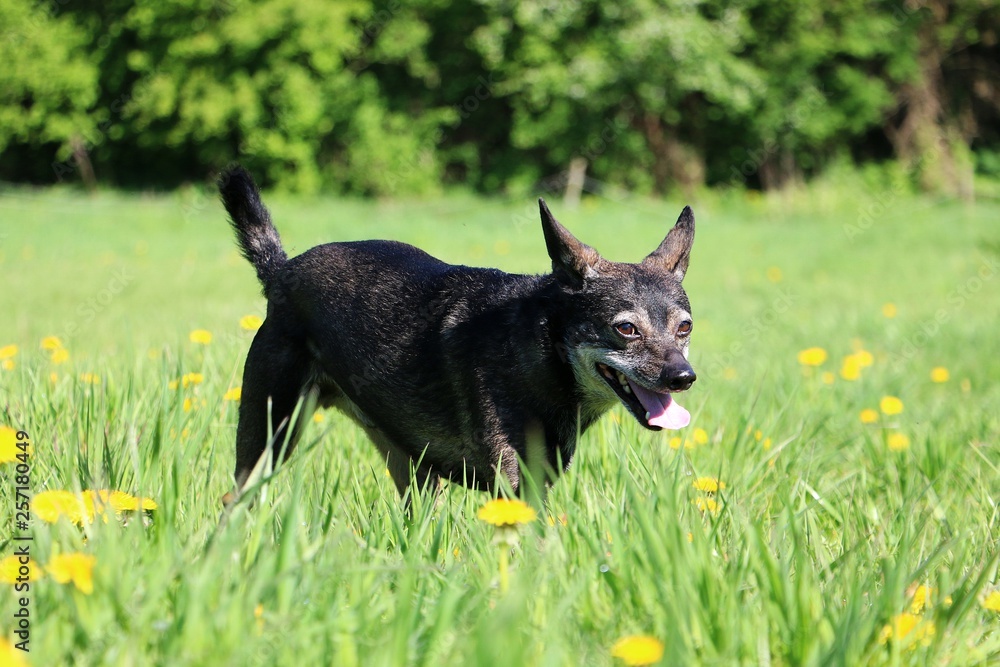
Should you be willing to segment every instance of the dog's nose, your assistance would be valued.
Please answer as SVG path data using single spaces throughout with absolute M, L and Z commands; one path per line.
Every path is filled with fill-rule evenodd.
M 672 391 L 683 391 L 689 389 L 696 379 L 696 375 L 692 369 L 686 368 L 668 378 L 667 383 L 668 388 Z

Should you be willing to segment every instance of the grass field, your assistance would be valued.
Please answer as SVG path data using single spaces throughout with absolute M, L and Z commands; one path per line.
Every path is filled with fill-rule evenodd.
M 592 198 L 572 212 L 551 201 L 555 213 L 573 232 L 612 259 L 636 261 L 657 245 L 685 202 L 694 204 L 699 227 L 686 284 L 695 315 L 691 359 L 700 379 L 682 401 L 694 415 L 691 427 L 676 434 L 650 434 L 618 407 L 583 436 L 575 461 L 510 555 L 510 588 L 501 593 L 494 530 L 475 515 L 488 496 L 453 486 L 417 498 L 408 523 L 383 463 L 358 429 L 333 411 L 314 421 L 296 457 L 268 484 L 255 510 L 240 509 L 220 527 L 220 498 L 230 487 L 237 404 L 224 395 L 237 386 L 252 333 L 239 326 L 242 316 L 264 314 L 252 268 L 238 256 L 219 204 L 195 190 L 160 196 L 5 190 L 0 200 L 0 423 L 32 436 L 30 490 L 119 490 L 155 500 L 151 521 L 34 522 L 31 554 L 42 576 L 30 588 L 30 665 L 620 665 L 611 648 L 623 637 L 648 634 L 664 644 L 663 665 L 986 665 L 1000 662 L 998 543 L 1000 539 L 1000 203 L 967 205 L 875 190 L 821 186 L 787 196 L 707 195 L 693 202 Z M 394 238 L 415 244 L 446 260 L 527 272 L 545 272 L 547 263 L 533 200 L 502 202 L 455 194 L 440 200 L 385 203 L 267 197 L 290 255 L 327 240 Z M 14 553 L 15 462 L 0 463 L 0 557 Z M 0 590 L 0 635 L 14 643 L 19 594 L 7 583 Z M 819 367 L 800 364 L 798 352 L 818 346 L 827 353 Z M 87 560 L 60 567 L 58 556 L 92 555 L 92 592 L 87 589 Z M 190 341 L 192 330 L 212 332 L 209 345 Z M 41 347 L 48 336 L 58 336 L 64 352 Z M 932 381 L 934 368 L 947 369 L 946 381 Z

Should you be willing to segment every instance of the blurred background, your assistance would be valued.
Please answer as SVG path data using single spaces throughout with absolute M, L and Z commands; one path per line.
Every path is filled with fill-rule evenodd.
M 426 195 L 454 185 L 482 193 L 519 195 L 531 190 L 597 191 L 614 187 L 659 195 L 717 186 L 772 190 L 806 182 L 829 169 L 876 169 L 891 182 L 965 199 L 998 193 L 988 182 L 1000 175 L 1000 5 L 992 0 L 855 0 L 619 1 L 369 0 L 138 0 L 0 0 L 0 181 L 39 184 L 70 182 L 85 186 L 160 189 L 203 183 L 230 161 L 242 161 L 269 187 L 301 193 L 329 192 L 379 196 Z

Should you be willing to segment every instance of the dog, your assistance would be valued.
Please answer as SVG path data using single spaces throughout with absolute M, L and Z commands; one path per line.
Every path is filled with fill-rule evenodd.
M 358 423 L 377 447 L 401 496 L 406 498 L 412 479 L 423 486 L 443 479 L 494 492 L 502 476 L 514 492 L 520 492 L 524 466 L 542 465 L 552 480 L 571 465 L 579 435 L 618 402 L 644 427 L 654 431 L 687 427 L 691 416 L 673 397 L 691 387 L 697 376 L 687 360 L 692 324 L 691 306 L 682 284 L 689 262 L 696 220 L 687 206 L 658 248 L 637 264 L 610 262 L 565 229 L 539 198 L 541 222 L 552 272 L 544 275 L 513 275 L 498 270 L 447 264 L 415 247 L 394 241 L 339 242 L 319 245 L 289 260 L 252 177 L 236 164 L 218 178 L 221 197 L 244 256 L 253 265 L 267 301 L 267 314 L 250 347 L 245 364 L 236 440 L 236 498 L 265 454 L 275 462 L 292 451 L 305 418 L 292 418 L 304 397 L 324 407 L 337 407 Z

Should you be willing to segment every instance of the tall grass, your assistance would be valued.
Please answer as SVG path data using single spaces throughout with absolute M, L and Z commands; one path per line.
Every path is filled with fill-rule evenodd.
M 416 495 L 408 517 L 377 454 L 358 429 L 334 411 L 311 423 L 296 456 L 266 481 L 252 510 L 243 504 L 222 522 L 220 497 L 230 489 L 237 404 L 222 397 L 240 383 L 241 363 L 253 334 L 239 327 L 240 316 L 264 311 L 251 270 L 236 254 L 219 206 L 195 193 L 153 197 L 12 191 L 3 194 L 0 345 L 17 344 L 13 368 L 0 371 L 0 424 L 29 431 L 34 441 L 32 489 L 117 489 L 156 500 L 152 521 L 34 524 L 33 558 L 44 567 L 56 553 L 83 552 L 97 557 L 91 595 L 46 575 L 31 585 L 31 665 L 612 665 L 611 644 L 629 634 L 653 635 L 665 644 L 664 665 L 986 665 L 1000 661 L 1000 615 L 981 603 L 997 584 L 1000 404 L 997 274 L 1000 206 L 990 202 L 971 207 L 900 195 L 856 237 L 848 231 L 880 193 L 818 189 L 786 199 L 706 197 L 695 205 L 699 226 L 687 286 L 696 314 L 691 360 L 700 379 L 682 401 L 695 415 L 691 428 L 676 434 L 649 434 L 618 408 L 584 435 L 570 471 L 552 488 L 538 521 L 525 527 L 511 557 L 511 589 L 501 595 L 492 529 L 475 516 L 486 495 L 449 485 Z M 292 253 L 326 240 L 374 237 L 408 240 L 450 261 L 542 272 L 547 264 L 539 230 L 523 204 L 455 196 L 430 202 L 383 203 L 274 199 L 275 219 Z M 655 247 L 679 212 L 681 202 L 589 200 L 578 211 L 554 211 L 570 229 L 613 259 L 636 260 Z M 1 556 L 13 552 L 13 472 L 0 465 Z M 864 425 L 858 415 L 887 395 L 901 398 L 905 410 Z M 905 637 L 898 626 L 919 585 L 930 587 L 930 599 Z M 861 348 L 874 357 L 856 381 L 842 379 L 841 359 Z M 7 635 L 17 595 L 8 585 L 0 589 L 0 634 Z M 38 343 L 48 335 L 59 335 L 71 358 L 56 366 Z M 798 364 L 798 350 L 822 346 L 830 357 L 816 369 Z M 198 327 L 214 333 L 209 345 L 192 344 L 187 334 Z M 725 483 L 714 495 L 694 488 L 701 476 Z M 897 452 L 888 446 L 893 433 L 906 435 L 910 446 Z M 948 368 L 948 382 L 931 382 L 933 367 Z M 203 382 L 168 384 L 196 371 Z

